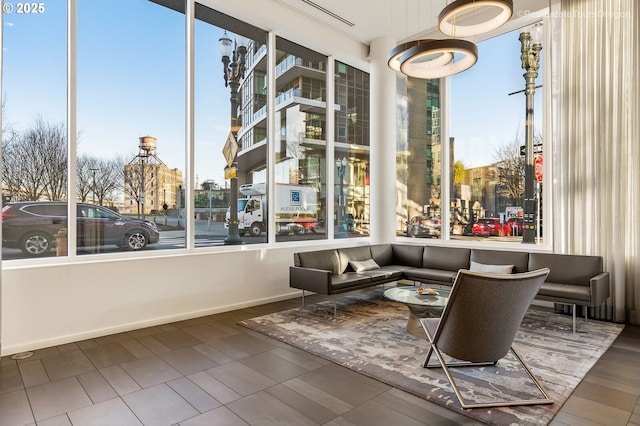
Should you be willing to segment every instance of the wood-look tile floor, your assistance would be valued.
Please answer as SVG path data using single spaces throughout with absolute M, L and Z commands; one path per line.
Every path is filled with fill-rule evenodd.
M 331 425 L 335 426 L 356 425 L 377 426 L 478 424 L 474 420 L 237 325 L 240 320 L 299 306 L 299 299 L 286 301 L 93 339 L 35 351 L 34 356 L 19 362 L 4 356 L 0 363 L 0 425 L 68 425 L 79 426 L 180 425 L 184 426 L 211 425 Z M 640 425 L 640 326 L 627 326 L 621 335 L 588 374 L 553 420 L 551 425 Z M 321 300 L 321 296 L 312 296 L 309 301 Z

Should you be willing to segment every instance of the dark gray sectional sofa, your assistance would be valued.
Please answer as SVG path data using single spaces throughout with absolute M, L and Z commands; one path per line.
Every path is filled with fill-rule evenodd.
M 391 244 L 384 244 L 294 253 L 294 266 L 290 267 L 290 287 L 303 290 L 304 304 L 304 290 L 327 295 L 333 295 L 404 279 L 427 284 L 452 285 L 459 270 L 471 268 L 473 262 L 475 267 L 510 265 L 512 273 L 519 273 L 547 267 L 550 273 L 538 293 L 536 299 L 569 305 L 573 305 L 574 325 L 575 330 L 575 305 L 597 306 L 605 302 L 610 293 L 609 274 L 603 271 L 603 258 L 598 256 L 564 255 L 461 248 L 452 247 Z

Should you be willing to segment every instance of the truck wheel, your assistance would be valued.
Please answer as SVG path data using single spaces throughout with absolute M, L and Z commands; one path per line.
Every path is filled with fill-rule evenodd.
M 250 231 L 250 235 L 254 237 L 258 237 L 260 236 L 262 232 L 262 228 L 261 224 L 256 222 L 251 225 Z

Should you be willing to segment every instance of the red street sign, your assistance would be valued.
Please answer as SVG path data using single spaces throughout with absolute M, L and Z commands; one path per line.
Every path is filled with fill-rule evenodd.
M 538 182 L 542 182 L 543 178 L 543 159 L 542 155 L 540 155 L 536 157 L 535 162 L 534 171 L 536 179 Z

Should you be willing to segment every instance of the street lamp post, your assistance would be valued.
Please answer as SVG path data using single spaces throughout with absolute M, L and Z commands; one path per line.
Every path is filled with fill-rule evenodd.
M 235 42 L 230 39 L 225 31 L 224 35 L 219 40 L 219 48 L 223 65 L 225 86 L 230 88 L 231 118 L 231 132 L 236 140 L 238 130 L 241 126 L 240 120 L 238 116 L 238 108 L 239 102 L 238 93 L 238 89 L 240 85 L 240 80 L 244 77 L 247 48 L 249 40 L 244 37 L 236 35 Z M 230 245 L 242 244 L 238 230 L 238 216 L 237 212 L 238 192 L 237 169 L 237 153 L 232 162 L 231 168 L 237 170 L 230 179 L 231 183 L 230 192 L 230 208 L 229 231 L 228 235 L 225 239 L 225 244 Z
M 542 48 L 540 38 L 542 29 L 540 24 L 535 24 L 532 29 L 526 28 L 521 32 L 519 39 L 521 43 L 521 54 L 522 68 L 526 71 L 523 75 L 525 82 L 526 108 L 525 137 L 525 187 L 523 213 L 523 243 L 534 243 L 536 238 L 536 223 L 535 219 L 536 211 L 536 202 L 534 192 L 534 154 L 533 150 L 534 138 L 534 109 L 535 81 L 538 75 L 539 63 L 539 54 Z
M 208 221 L 208 229 L 209 231 L 211 225 L 212 219 L 212 188 L 214 184 L 214 180 L 208 180 L 204 182 L 207 184 L 208 188 L 209 208 Z
M 336 160 L 336 164 L 338 173 L 339 185 L 338 215 L 338 226 L 341 231 L 344 230 L 345 224 L 343 224 L 344 218 L 344 209 L 345 205 L 344 194 L 344 177 L 347 163 L 347 159 L 344 157 L 341 159 Z
M 92 186 L 93 200 L 92 202 L 95 206 L 96 200 L 96 195 L 95 190 L 96 192 L 96 171 L 99 169 L 95 168 L 91 168 L 90 170 L 92 171 L 93 182 Z
M 137 156 L 141 159 L 140 164 L 141 185 L 140 190 L 141 218 L 144 219 L 145 217 L 145 179 L 144 175 L 145 171 L 145 158 L 148 158 L 149 156 L 153 156 L 156 149 L 156 138 L 149 136 L 139 137 L 139 152 Z

